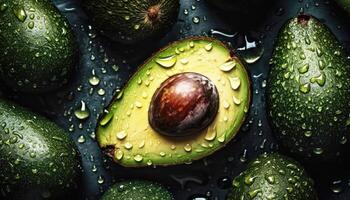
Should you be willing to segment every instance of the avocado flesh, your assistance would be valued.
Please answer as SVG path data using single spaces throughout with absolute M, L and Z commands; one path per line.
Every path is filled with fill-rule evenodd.
M 139 200 L 143 199 L 152 200 L 172 200 L 174 199 L 172 194 L 160 184 L 147 181 L 143 181 L 136 180 L 132 181 L 126 181 L 118 183 L 113 186 L 107 191 L 103 195 L 100 200 Z
M 178 0 L 134 0 L 130 1 L 120 0 L 83 0 L 82 5 L 85 9 L 93 22 L 101 31 L 101 33 L 113 40 L 125 44 L 135 44 L 161 35 L 168 31 L 176 21 L 180 5 Z
M 47 0 L 38 1 L 34 0 L 6 0 L 0 2 L 0 77 L 4 83 L 17 91 L 29 93 L 39 93 L 51 91 L 59 88 L 67 82 L 76 64 L 77 50 L 75 39 L 66 19 L 62 16 L 52 2 Z
M 298 163 L 291 159 L 276 153 L 264 154 L 259 156 L 259 157 L 248 164 L 247 169 L 233 180 L 233 188 L 226 198 L 228 200 L 282 200 L 290 199 L 295 200 L 318 200 L 317 196 L 313 186 L 313 180 L 309 178 L 302 166 Z
M 59 197 L 77 186 L 81 171 L 79 154 L 74 144 L 63 130 L 53 123 L 14 104 L 0 100 L 0 168 L 1 172 L 0 177 L 0 195 L 1 199 L 55 199 Z
M 305 160 L 318 161 L 329 161 L 333 160 L 341 153 L 348 138 L 348 132 L 350 104 L 350 64 L 340 43 L 327 27 L 311 16 L 301 15 L 289 21 L 282 29 L 279 35 L 271 61 L 271 71 L 268 79 L 267 96 L 268 108 L 272 126 L 275 134 L 287 151 Z
M 336 0 L 337 3 L 344 8 L 344 10 L 348 12 L 350 15 L 350 0 Z
M 249 107 L 250 99 L 250 82 L 249 77 L 242 63 L 219 41 L 209 38 L 189 38 L 172 44 L 157 53 L 141 66 L 125 87 L 122 92 L 114 98 L 108 109 L 108 114 L 101 118 L 97 130 L 97 138 L 100 145 L 118 163 L 127 167 L 140 167 L 152 165 L 171 165 L 187 163 L 205 157 L 226 145 L 237 133 L 244 120 Z M 150 127 L 148 119 L 148 111 L 152 96 L 160 85 L 171 76 L 184 72 L 195 72 L 207 77 L 216 85 L 220 97 L 219 110 L 216 117 L 209 127 L 197 134 L 191 136 L 177 137 L 166 137 L 156 132 Z

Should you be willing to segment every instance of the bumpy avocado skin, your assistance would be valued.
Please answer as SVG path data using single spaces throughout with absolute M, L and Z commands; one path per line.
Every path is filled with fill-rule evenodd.
M 170 29 L 177 19 L 179 8 L 180 7 L 179 0 L 126 0 L 83 0 L 82 5 L 85 9 L 93 22 L 101 31 L 106 36 L 115 41 L 125 44 L 135 44 L 160 36 L 165 33 Z M 148 10 L 152 8 L 158 9 L 158 14 L 153 19 L 148 18 Z
M 17 91 L 29 93 L 39 93 L 51 91 L 59 88 L 67 82 L 75 67 L 77 54 L 77 47 L 74 36 L 67 21 L 59 12 L 50 0 L 2 0 L 0 4 L 0 72 L 2 81 L 13 89 Z
M 249 164 L 246 170 L 233 180 L 233 188 L 226 198 L 228 200 L 251 200 L 255 199 L 264 200 L 268 200 L 272 199 L 277 200 L 284 200 L 288 199 L 299 200 L 316 200 L 318 199 L 315 191 L 313 187 L 313 180 L 309 178 L 302 166 L 294 160 L 276 153 L 266 154 L 261 155 L 250 163 Z
M 173 43 L 156 53 L 143 64 L 123 88 L 121 93 L 117 94 L 106 109 L 108 113 L 101 116 L 96 131 L 97 140 L 101 148 L 118 163 L 126 167 L 142 167 L 175 165 L 189 163 L 207 156 L 222 148 L 237 135 L 249 109 L 251 97 L 250 77 L 243 63 L 221 42 L 212 38 L 203 37 L 187 38 Z M 211 80 L 218 90 L 219 102 L 219 109 L 214 120 L 207 128 L 195 134 L 177 137 L 165 136 L 156 131 L 150 125 L 148 115 L 152 97 L 163 82 L 172 76 L 186 72 L 192 72 L 200 74 Z
M 63 130 L 53 123 L 42 117 L 30 112 L 19 106 L 0 100 L 0 186 L 0 195 L 1 199 L 36 199 L 57 199 L 69 191 L 77 187 L 81 171 L 80 166 L 80 156 L 74 144 Z
M 271 69 L 268 80 L 267 95 L 268 113 L 271 119 L 271 124 L 275 134 L 287 151 L 305 160 L 314 161 L 330 161 L 335 159 L 337 155 L 341 154 L 346 145 L 348 139 L 350 102 L 350 64 L 340 43 L 328 28 L 312 16 L 307 16 L 303 15 L 292 19 L 284 26 L 280 32 L 271 61 Z
M 336 1 L 340 6 L 344 8 L 344 10 L 346 10 L 350 15 L 350 0 L 336 0 Z
M 136 180 L 132 181 L 126 181 L 118 183 L 113 186 L 102 196 L 100 200 L 140 200 L 144 199 L 151 200 L 174 200 L 173 195 L 165 188 L 161 185 L 160 184 L 147 181 L 143 181 Z

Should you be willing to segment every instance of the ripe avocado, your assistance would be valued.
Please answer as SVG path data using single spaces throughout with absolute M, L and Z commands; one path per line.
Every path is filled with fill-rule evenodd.
M 40 1 L 34 0 L 6 0 L 0 2 L 0 78 L 9 86 L 15 90 L 22 92 L 33 93 L 40 93 L 54 90 L 65 84 L 68 80 L 75 66 L 77 54 L 75 40 L 74 36 L 69 26 L 67 21 L 54 6 L 51 1 L 45 0 Z
M 77 186 L 81 172 L 80 165 L 80 156 L 74 144 L 63 130 L 53 123 L 42 117 L 30 112 L 19 106 L 18 106 L 0 99 L 0 198 L 11 199 L 55 199 L 59 197 Z
M 345 9 L 343 10 L 346 10 L 350 15 L 350 1 L 348 0 L 336 0 L 337 3 Z
M 288 199 L 295 200 L 318 200 L 317 196 L 313 186 L 314 186 L 313 180 L 309 177 L 301 165 L 295 161 L 291 159 L 276 153 L 266 154 L 261 155 L 256 159 L 249 163 L 246 170 L 233 180 L 233 187 L 226 199 L 229 200 L 251 200 L 255 199 L 264 200 L 284 200 Z
M 322 161 L 328 161 L 335 158 L 341 151 L 348 139 L 350 121 L 349 117 L 350 105 L 350 63 L 340 43 L 328 28 L 315 18 L 307 15 L 301 15 L 292 19 L 284 26 L 280 32 L 271 61 L 271 69 L 268 80 L 267 95 L 267 101 L 269 113 L 275 135 L 282 143 L 286 150 L 307 160 Z
M 107 191 L 103 195 L 100 200 L 139 200 L 143 199 L 152 200 L 172 200 L 174 199 L 172 194 L 165 188 L 161 185 L 160 184 L 147 181 L 143 181 L 136 180 L 132 181 L 126 181 L 118 183 L 113 186 Z
M 133 44 L 162 35 L 168 31 L 176 20 L 178 15 L 179 7 L 179 0 L 155 0 L 151 1 L 147 0 L 83 0 L 82 4 L 95 25 L 102 31 L 100 32 L 115 41 L 125 44 Z
M 185 39 L 171 44 L 160 51 L 143 64 L 119 94 L 114 99 L 107 109 L 108 111 L 99 121 L 96 133 L 100 147 L 118 163 L 127 167 L 140 167 L 154 165 L 171 165 L 187 163 L 200 159 L 213 153 L 227 144 L 238 132 L 244 120 L 250 105 L 250 80 L 247 72 L 241 61 L 222 43 L 211 38 L 200 37 Z

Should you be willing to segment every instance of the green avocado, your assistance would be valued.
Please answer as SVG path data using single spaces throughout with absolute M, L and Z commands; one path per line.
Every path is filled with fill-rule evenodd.
M 134 44 L 160 36 L 169 30 L 177 19 L 179 8 L 179 0 L 151 0 L 153 1 L 145 0 L 83 0 L 82 5 L 93 22 L 101 31 L 101 33 L 113 40 L 125 44 Z
M 266 154 L 261 155 L 256 159 L 249 163 L 246 170 L 233 180 L 233 187 L 226 199 L 229 200 L 286 200 L 288 199 L 293 200 L 318 200 L 315 190 L 313 181 L 307 174 L 301 165 L 295 161 L 289 158 L 276 153 Z
M 238 132 L 244 120 L 249 108 L 251 95 L 249 76 L 242 62 L 221 42 L 211 38 L 200 37 L 196 38 L 188 38 L 171 44 L 160 51 L 144 63 L 125 86 L 122 92 L 118 93 L 99 121 L 96 133 L 100 147 L 118 163 L 127 167 L 141 167 L 153 165 L 171 165 L 187 163 L 200 159 L 213 153 L 227 144 Z
M 150 182 L 148 181 L 143 181 L 136 180 L 132 181 L 126 181 L 118 183 L 113 186 L 107 191 L 104 194 L 100 199 L 101 200 L 141 200 L 145 199 L 150 200 L 174 200 L 173 195 L 163 186 L 157 183 Z
M 345 9 L 343 10 L 346 10 L 350 15 L 350 0 L 336 0 L 337 3 Z
M 75 39 L 67 21 L 58 11 L 51 1 L 47 0 L 0 0 L 0 77 L 4 83 L 17 91 L 29 93 L 39 93 L 51 91 L 59 88 L 67 82 L 75 67 L 77 54 L 77 47 L 75 43 Z
M 44 118 L 26 110 L 21 107 L 0 99 L 0 199 L 7 199 L 11 200 L 20 199 L 57 199 L 71 190 L 76 188 L 79 181 L 81 169 L 80 164 L 80 156 L 74 144 L 63 130 L 53 123 Z
M 268 112 L 271 119 L 271 124 L 275 134 L 287 151 L 307 160 L 322 161 L 327 161 L 335 159 L 342 151 L 348 139 L 350 120 L 349 116 L 350 106 L 350 63 L 340 43 L 327 27 L 314 17 L 306 15 L 301 15 L 290 20 L 280 31 L 271 61 L 271 69 L 268 80 L 267 95 Z

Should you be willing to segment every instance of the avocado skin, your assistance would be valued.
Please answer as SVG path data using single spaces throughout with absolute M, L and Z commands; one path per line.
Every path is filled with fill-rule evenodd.
M 150 200 L 174 200 L 173 195 L 166 189 L 161 185 L 160 184 L 147 181 L 133 180 L 135 181 L 126 181 L 118 183 L 111 187 L 100 199 L 101 200 L 137 200 L 145 199 Z
M 13 200 L 18 199 L 31 199 L 35 200 L 40 199 L 57 199 L 71 190 L 76 188 L 80 178 L 81 169 L 80 156 L 74 144 L 63 130 L 53 123 L 42 117 L 28 111 L 21 107 L 0 99 L 0 168 L 1 172 L 0 177 L 0 198 Z
M 268 113 L 275 136 L 279 139 L 286 151 L 308 162 L 328 162 L 337 160 L 339 154 L 345 150 L 346 146 L 344 144 L 348 141 L 350 101 L 350 64 L 340 43 L 329 29 L 315 18 L 311 16 L 302 15 L 287 22 L 280 32 L 271 61 L 271 69 L 268 80 L 267 95 L 267 101 Z M 308 66 L 308 72 L 304 72 L 303 66 Z M 319 78 L 316 82 L 311 80 L 316 77 Z
M 292 159 L 276 153 L 272 153 L 270 154 L 262 154 L 256 159 L 249 163 L 246 170 L 233 180 L 233 188 L 226 198 L 228 200 L 253 200 L 251 199 L 268 200 L 270 199 L 279 200 L 291 199 L 296 200 L 316 200 L 318 199 L 315 191 L 313 187 L 313 180 L 309 178 L 302 166 Z
M 0 3 L 3 9 L 0 12 L 0 69 L 1 79 L 14 90 L 29 93 L 41 93 L 55 90 L 67 83 L 75 67 L 77 60 L 77 47 L 74 36 L 68 22 L 59 12 L 52 2 L 47 0 L 38 1 L 34 0 L 7 0 Z M 20 14 L 21 9 L 24 9 L 25 13 L 20 20 L 15 13 Z
M 343 7 L 344 11 L 345 9 L 350 15 L 350 1 L 348 0 L 336 0 L 336 1 L 339 5 Z
M 151 1 L 145 0 L 134 0 L 130 1 L 118 0 L 83 0 L 82 4 L 94 24 L 100 29 L 102 34 L 117 42 L 131 45 L 158 37 L 166 33 L 172 26 L 176 22 L 180 5 L 178 0 L 155 0 Z M 153 5 L 160 5 L 160 9 L 159 20 L 155 21 L 154 24 L 145 22 L 144 16 L 147 15 L 147 10 Z

